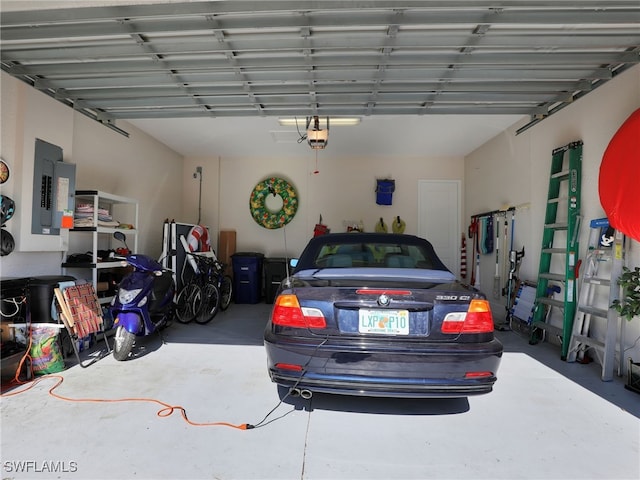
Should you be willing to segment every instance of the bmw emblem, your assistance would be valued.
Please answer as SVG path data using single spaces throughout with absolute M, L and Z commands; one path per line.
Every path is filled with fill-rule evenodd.
M 380 306 L 388 306 L 390 302 L 390 297 L 385 294 L 382 294 L 378 297 L 377 302 Z

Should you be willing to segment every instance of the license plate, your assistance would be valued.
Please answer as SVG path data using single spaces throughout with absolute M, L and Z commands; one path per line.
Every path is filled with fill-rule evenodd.
M 359 332 L 373 334 L 400 335 L 409 335 L 409 312 L 406 310 L 379 310 L 359 309 Z

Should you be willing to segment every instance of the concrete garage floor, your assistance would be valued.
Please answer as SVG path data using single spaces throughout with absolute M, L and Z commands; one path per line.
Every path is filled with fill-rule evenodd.
M 270 423 L 252 430 L 239 430 L 223 426 L 191 426 L 182 419 L 178 410 L 166 418 L 155 415 L 163 406 L 149 402 L 68 402 L 47 394 L 57 379 L 47 377 L 28 392 L 2 399 L 2 478 L 127 479 L 450 479 L 591 479 L 640 479 L 640 395 L 624 389 L 624 381 L 601 382 L 597 365 L 568 364 L 559 360 L 559 348 L 548 344 L 530 346 L 522 333 L 497 332 L 506 349 L 495 390 L 491 394 L 466 399 L 402 400 L 316 395 L 310 400 L 288 399 L 269 417 Z M 184 407 L 191 422 L 258 423 L 279 401 L 278 389 L 267 376 L 261 333 L 271 305 L 233 305 L 206 326 L 174 324 L 164 332 L 165 345 L 155 336 L 142 341 L 137 358 L 119 364 L 111 356 L 84 370 L 75 365 L 63 372 L 64 381 L 53 393 L 76 399 L 148 398 Z

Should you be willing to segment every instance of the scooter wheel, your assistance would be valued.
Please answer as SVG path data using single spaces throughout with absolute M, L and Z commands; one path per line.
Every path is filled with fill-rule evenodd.
M 114 338 L 113 355 L 115 359 L 119 361 L 123 361 L 127 359 L 132 350 L 135 339 L 135 334 L 128 332 L 123 326 L 118 326 L 115 333 Z

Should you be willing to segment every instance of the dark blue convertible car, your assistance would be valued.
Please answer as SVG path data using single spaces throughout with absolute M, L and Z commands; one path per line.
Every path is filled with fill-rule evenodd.
M 401 397 L 460 397 L 491 392 L 504 348 L 494 336 L 494 325 L 489 303 L 481 292 L 456 280 L 455 276 L 444 266 L 427 240 L 409 235 L 366 233 L 325 234 L 312 239 L 304 250 L 287 279 L 281 284 L 264 336 L 270 377 L 276 383 L 304 396 L 317 392 L 370 396 Z

